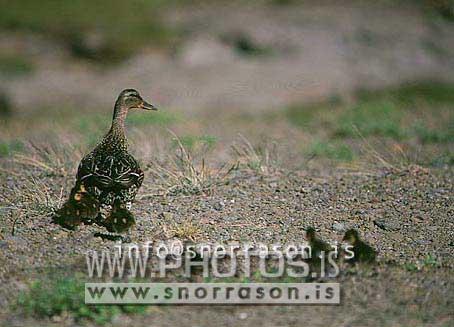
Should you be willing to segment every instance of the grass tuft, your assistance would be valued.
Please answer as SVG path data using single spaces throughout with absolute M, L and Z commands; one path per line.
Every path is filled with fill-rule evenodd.
M 206 160 L 202 159 L 200 164 L 197 164 L 188 150 L 177 136 L 172 132 L 177 148 L 175 157 L 170 157 L 167 165 L 162 165 L 154 161 L 151 166 L 151 173 L 157 180 L 161 181 L 160 187 L 160 193 L 169 194 L 183 194 L 187 195 L 194 194 L 211 193 L 213 188 L 218 185 L 226 183 L 228 177 L 235 167 L 234 165 L 226 170 L 224 165 L 219 169 L 214 171 L 204 164 Z
M 12 162 L 16 170 L 29 172 L 34 170 L 44 176 L 60 176 L 64 177 L 69 175 L 72 171 L 73 167 L 73 162 L 79 160 L 82 156 L 80 152 L 72 146 L 68 144 L 47 144 L 36 144 L 29 142 L 23 147 L 22 152 L 15 153 L 12 158 Z
M 258 173 L 266 175 L 271 173 L 277 170 L 278 165 L 277 160 L 277 150 L 275 142 L 269 147 L 255 148 L 244 136 L 239 134 L 240 141 L 232 145 L 232 149 L 238 163 L 239 167 L 244 167 Z
M 170 238 L 174 237 L 180 240 L 187 240 L 195 242 L 199 240 L 203 234 L 203 228 L 191 220 L 185 220 L 182 222 L 174 223 L 167 229 L 166 227 L 166 235 Z

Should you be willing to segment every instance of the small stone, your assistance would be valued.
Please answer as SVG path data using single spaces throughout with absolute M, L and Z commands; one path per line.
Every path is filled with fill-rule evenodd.
M 375 220 L 374 221 L 374 225 L 375 225 L 381 229 L 389 231 L 393 231 L 398 230 L 400 229 L 398 225 L 392 222 L 387 221 L 384 219 L 377 219 Z
M 335 222 L 332 226 L 333 230 L 337 232 L 342 232 L 346 230 L 346 228 L 345 224 L 337 222 Z
M 218 201 L 220 202 L 215 202 L 213 206 L 214 209 L 218 211 L 222 211 L 225 206 L 224 202 L 222 201 Z

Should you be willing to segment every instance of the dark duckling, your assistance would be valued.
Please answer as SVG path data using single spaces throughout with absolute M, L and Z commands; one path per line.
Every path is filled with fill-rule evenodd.
M 99 212 L 99 201 L 86 191 L 85 185 L 76 183 L 76 186 L 72 190 L 69 198 L 62 207 L 62 208 L 57 211 L 53 218 L 53 221 L 65 228 L 73 230 L 82 223 L 89 223 L 96 218 Z
M 327 256 L 329 252 L 333 250 L 331 246 L 327 243 L 317 237 L 315 229 L 312 227 L 308 227 L 306 230 L 306 238 L 311 248 L 311 257 L 310 261 L 315 262 L 319 262 L 321 253 L 324 252 L 325 256 Z
M 135 225 L 135 219 L 132 213 L 128 210 L 122 205 L 116 202 L 113 206 L 113 209 L 109 216 L 100 224 L 105 227 L 109 232 L 114 233 L 123 233 L 128 231 L 131 227 Z
M 358 262 L 371 263 L 375 262 L 376 256 L 376 252 L 371 246 L 360 240 L 358 232 L 354 229 L 350 229 L 344 234 L 343 241 L 347 243 L 352 247 L 351 251 L 353 251 L 354 255 L 351 259 L 346 259 L 347 262 L 352 263 Z

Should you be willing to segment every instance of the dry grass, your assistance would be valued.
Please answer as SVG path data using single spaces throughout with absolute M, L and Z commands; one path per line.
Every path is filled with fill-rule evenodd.
M 195 242 L 200 241 L 203 236 L 203 228 L 197 223 L 188 219 L 181 222 L 177 223 L 173 221 L 170 226 L 165 227 L 164 230 L 165 235 L 170 239 L 172 238 L 176 238 L 180 240 L 187 240 Z
M 417 160 L 416 158 L 411 158 L 405 147 L 398 142 L 393 142 L 391 147 L 381 146 L 379 147 L 373 144 L 369 139 L 365 138 L 357 128 L 353 126 L 358 136 L 361 140 L 361 150 L 365 156 L 365 162 L 369 167 L 373 167 L 376 169 L 384 169 L 396 172 L 408 169 L 410 166 L 414 165 Z
M 71 147 L 65 147 L 61 145 L 53 145 L 47 144 L 39 145 L 29 142 L 24 152 L 18 153 L 4 161 L 0 170 L 2 182 L 5 189 L 0 195 L 0 207 L 3 220 L 3 226 L 1 233 L 5 235 L 9 233 L 14 235 L 18 225 L 25 221 L 31 221 L 49 216 L 59 208 L 63 201 L 65 184 L 65 178 L 71 174 L 74 164 L 74 157 L 80 154 Z
M 190 153 L 184 146 L 179 138 L 172 132 L 170 133 L 174 136 L 177 149 L 174 156 L 169 156 L 167 162 L 163 164 L 156 162 L 152 162 L 150 168 L 151 175 L 158 181 L 157 185 L 157 193 L 162 195 L 173 194 L 177 194 L 181 193 L 186 195 L 208 193 L 212 193 L 213 188 L 219 185 L 226 183 L 230 174 L 236 169 L 237 165 L 224 165 L 217 169 L 213 169 L 207 166 L 203 157 L 198 164 Z
M 31 168 L 35 168 L 51 175 L 61 176 L 65 177 L 69 175 L 74 168 L 74 163 L 78 161 L 82 156 L 82 152 L 70 144 L 39 144 L 29 143 L 27 154 L 15 154 L 12 159 L 14 163 L 22 167 L 22 169 Z
M 45 182 L 44 180 L 33 177 L 29 177 L 0 194 L 0 202 L 2 205 L 2 210 L 9 219 L 8 228 L 2 230 L 2 234 L 10 233 L 14 235 L 17 226 L 23 219 L 32 220 L 44 217 L 49 216 L 59 208 L 63 200 L 63 186 L 60 190 L 59 196 L 55 194 L 50 186 L 50 183 Z
M 237 142 L 231 146 L 235 157 L 240 167 L 248 169 L 260 174 L 268 175 L 276 171 L 277 167 L 277 154 L 276 143 L 272 143 L 270 146 L 268 145 L 260 149 L 255 148 L 250 141 L 246 139 L 243 135 L 239 134 L 239 142 Z

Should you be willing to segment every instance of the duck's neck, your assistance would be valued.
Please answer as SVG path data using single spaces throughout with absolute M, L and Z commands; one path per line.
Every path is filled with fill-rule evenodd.
M 117 102 L 115 105 L 112 123 L 108 136 L 111 140 L 111 142 L 119 143 L 121 145 L 126 145 L 125 126 L 125 120 L 128 112 L 128 108 L 121 103 Z

